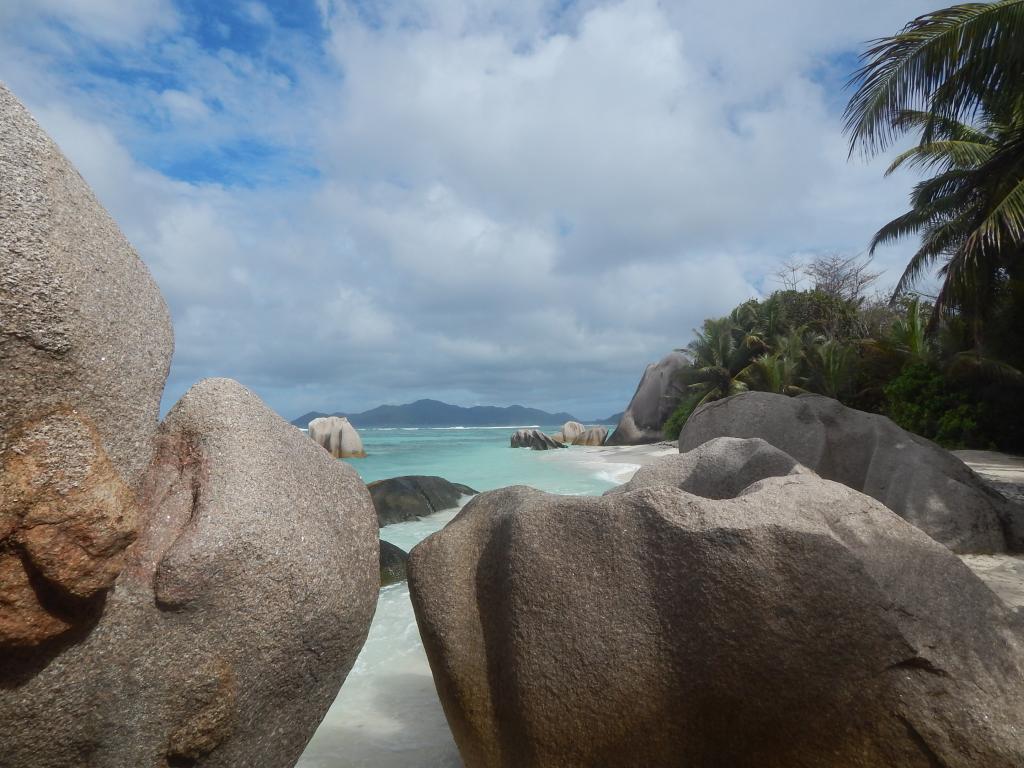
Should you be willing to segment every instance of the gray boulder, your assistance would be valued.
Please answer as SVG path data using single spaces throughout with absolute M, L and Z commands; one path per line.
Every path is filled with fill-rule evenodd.
M 404 581 L 407 577 L 407 565 L 408 555 L 404 550 L 389 542 L 382 539 L 380 543 L 380 554 L 379 558 L 380 570 L 380 583 L 381 587 Z
M 464 496 L 476 495 L 477 491 L 465 485 L 451 482 L 439 476 L 404 476 L 372 482 L 368 487 L 376 512 L 379 526 L 412 520 L 444 510 L 455 508 Z
M 608 428 L 601 426 L 597 427 L 592 427 L 588 428 L 573 440 L 573 445 L 592 446 L 599 446 L 604 445 L 608 435 Z
M 663 457 L 650 464 L 641 467 L 628 482 L 607 491 L 604 495 L 619 495 L 643 488 L 671 486 L 708 499 L 728 499 L 738 495 L 748 486 L 764 478 L 794 475 L 815 475 L 810 470 L 797 463 L 792 457 L 761 439 L 745 439 L 724 437 L 711 440 L 685 453 Z
M 821 395 L 804 395 L 794 398 L 762 392 L 748 392 L 704 405 L 690 416 L 679 436 L 679 451 L 686 452 L 718 436 L 764 439 L 821 476 L 847 485 L 871 496 L 954 551 L 964 553 L 998 552 L 1024 549 L 1024 512 L 992 489 L 959 459 L 935 444 L 900 428 L 883 416 L 854 410 Z
M 330 705 L 364 642 L 375 607 L 379 579 L 374 516 L 369 496 L 354 470 L 337 462 L 263 405 L 255 395 L 229 379 L 208 379 L 194 386 L 169 413 L 160 433 L 159 450 L 139 498 L 146 515 L 140 535 L 95 627 L 71 644 L 51 649 L 49 655 L 9 653 L 0 670 L 0 740 L 4 745 L 4 765 L 13 768 L 47 768 L 72 765 L 151 766 L 198 764 L 205 766 L 292 766 Z
M 94 621 L 104 596 L 124 566 L 126 549 L 136 537 L 138 522 L 133 496 L 153 455 L 161 392 L 168 372 L 173 345 L 169 313 L 146 267 L 79 175 L 9 90 L 0 82 L 0 607 L 0 645 L 33 646 L 73 631 Z
M 569 421 L 564 423 L 560 431 L 554 436 L 557 441 L 565 443 L 572 444 L 587 430 L 581 423 L 574 421 Z
M 519 429 L 511 437 L 510 444 L 512 448 L 530 448 L 534 450 L 544 450 L 567 447 L 564 443 L 556 440 L 537 429 Z
M 450 524 L 411 551 L 408 582 L 418 624 L 448 720 L 466 766 L 652 767 L 809 768 L 1017 768 L 1024 763 L 1024 643 L 1019 619 L 949 551 L 871 498 L 810 474 L 760 480 L 735 499 L 708 500 L 665 485 L 604 497 L 561 497 L 518 486 L 479 495 Z
M 366 454 L 360 437 L 357 431 L 345 417 L 328 416 L 314 419 L 309 422 L 307 430 L 309 437 L 324 448 L 335 458 L 364 458 Z
M 370 496 L 354 471 L 339 464 L 235 382 L 209 379 L 191 388 L 158 429 L 155 419 L 171 347 L 166 309 L 147 272 L 71 166 L 5 88 L 0 90 L 0 558 L 0 762 L 5 768 L 223 766 L 292 767 L 330 704 L 363 643 L 376 602 L 378 578 L 376 529 Z
M 71 413 L 85 431 L 95 431 L 96 451 L 109 458 L 129 487 L 136 490 L 153 455 L 162 392 L 174 346 L 168 310 L 148 270 L 76 170 L 8 89 L 0 82 L 0 282 L 0 455 L 8 449 L 12 437 L 54 412 Z M 75 456 L 71 447 L 62 451 L 56 442 L 51 448 L 51 460 L 74 472 Z
M 657 442 L 663 439 L 662 428 L 677 406 L 683 394 L 683 389 L 678 380 L 678 374 L 690 364 L 681 352 L 672 352 L 657 362 L 647 366 L 634 395 L 608 440 L 607 445 L 631 445 Z

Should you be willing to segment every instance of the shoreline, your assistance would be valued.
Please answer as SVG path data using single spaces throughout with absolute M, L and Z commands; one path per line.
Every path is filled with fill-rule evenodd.
M 593 470 L 602 480 L 617 485 L 628 482 L 639 469 L 665 456 L 678 454 L 677 444 L 667 441 L 661 441 L 656 443 L 621 446 L 576 446 L 544 452 L 540 458 L 552 461 L 571 462 L 584 465 Z

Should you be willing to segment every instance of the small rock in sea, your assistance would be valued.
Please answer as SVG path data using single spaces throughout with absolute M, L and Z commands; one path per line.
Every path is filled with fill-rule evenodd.
M 371 482 L 368 487 L 377 515 L 379 527 L 412 520 L 444 510 L 455 508 L 463 497 L 475 495 L 477 491 L 465 485 L 451 482 L 439 476 L 403 476 Z
M 408 555 L 405 551 L 393 544 L 384 540 L 380 540 L 380 583 L 382 587 L 407 580 L 406 566 Z
M 364 458 L 366 454 L 360 437 L 354 426 L 345 417 L 329 416 L 316 418 L 309 422 L 307 430 L 309 437 L 324 448 L 335 458 Z

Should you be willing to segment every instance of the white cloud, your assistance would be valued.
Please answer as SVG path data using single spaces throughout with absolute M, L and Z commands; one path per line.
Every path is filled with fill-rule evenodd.
M 880 164 L 848 163 L 840 123 L 835 60 L 863 39 L 891 32 L 926 6 L 919 2 L 830 4 L 799 0 L 771 5 L 745 0 L 727 6 L 646 0 L 598 3 L 397 0 L 377 5 L 321 1 L 317 4 L 329 38 L 324 52 L 280 27 L 262 4 L 243 7 L 270 32 L 267 47 L 257 51 L 205 50 L 183 35 L 165 36 L 157 47 L 160 66 L 175 66 L 180 86 L 111 82 L 103 102 L 85 98 L 49 57 L 23 55 L 19 36 L 0 31 L 0 62 L 15 72 L 13 84 L 81 169 L 150 265 L 173 310 L 178 340 L 171 393 L 202 375 L 234 374 L 289 416 L 311 408 L 357 408 L 433 394 L 475 402 L 517 402 L 568 408 L 587 418 L 622 408 L 645 363 L 686 342 L 694 325 L 771 286 L 778 260 L 797 252 L 861 250 L 877 226 L 903 209 L 907 182 L 882 179 Z M 232 148 L 243 142 L 263 143 L 312 164 L 319 176 L 295 175 L 290 159 L 262 169 L 256 160 L 244 182 L 180 182 L 147 167 L 127 147 L 160 147 L 165 153 Z M 125 41 L 173 27 L 174 14 L 155 1 L 117 37 Z M 46 28 L 25 11 L 19 21 L 34 42 Z M 891 277 L 910 246 L 879 256 Z M 147 121 L 155 104 L 171 119 L 156 135 Z M 81 35 L 93 35 L 105 4 L 79 25 Z

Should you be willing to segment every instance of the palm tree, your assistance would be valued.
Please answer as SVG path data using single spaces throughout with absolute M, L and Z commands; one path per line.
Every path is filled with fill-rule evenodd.
M 806 389 L 838 400 L 851 389 L 856 372 L 856 356 L 852 347 L 840 341 L 833 339 L 821 338 L 808 347 L 806 354 L 808 373 Z
M 923 131 L 932 130 L 932 138 L 900 154 L 889 167 L 887 175 L 904 166 L 938 172 L 934 176 L 917 184 L 911 195 L 911 210 L 882 227 L 872 240 L 869 250 L 911 234 L 921 235 L 921 245 L 906 268 L 894 291 L 895 298 L 906 293 L 926 270 L 940 259 L 946 260 L 939 272 L 944 281 L 935 302 L 931 323 L 934 329 L 941 315 L 949 316 L 955 308 L 972 319 L 976 340 L 980 344 L 981 328 L 1006 277 L 1009 260 L 1020 256 L 1007 239 L 996 245 L 975 242 L 990 216 L 985 188 L 996 183 L 986 169 L 1001 148 L 1024 123 L 1024 111 L 1001 122 L 990 115 L 976 128 L 949 119 L 929 128 L 934 119 L 925 112 L 906 112 L 901 119 L 908 125 L 916 125 Z
M 692 366 L 683 370 L 680 375 L 680 381 L 690 392 L 699 397 L 697 405 L 729 396 L 748 389 L 742 376 L 755 354 L 743 341 L 744 332 L 735 323 L 731 317 L 705 320 L 701 330 L 694 330 L 695 337 L 683 352 L 690 358 Z
M 800 386 L 801 380 L 801 362 L 779 352 L 774 352 L 764 355 L 752 361 L 742 373 L 743 380 L 750 390 L 769 392 L 778 394 L 793 395 L 800 394 L 807 391 Z
M 874 41 L 862 57 L 864 64 L 850 82 L 858 87 L 846 110 L 846 129 L 851 139 L 851 154 L 859 147 L 868 155 L 880 152 L 906 133 L 920 132 L 920 144 L 898 158 L 889 171 L 904 165 L 938 172 L 917 185 L 911 197 L 912 210 L 880 230 L 871 246 L 917 233 L 923 241 L 900 281 L 894 298 L 930 267 L 942 259 L 942 287 L 935 303 L 932 330 L 939 316 L 958 310 L 973 316 L 976 345 L 980 343 L 981 325 L 994 293 L 1009 267 L 1024 261 L 1024 43 L 1024 0 L 1000 0 L 989 3 L 961 4 L 913 19 L 898 35 Z

